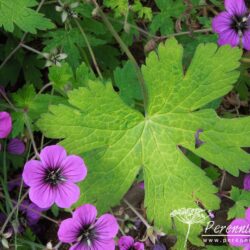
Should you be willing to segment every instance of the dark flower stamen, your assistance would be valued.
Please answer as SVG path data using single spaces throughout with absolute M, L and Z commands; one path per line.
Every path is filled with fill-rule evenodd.
M 245 16 L 234 16 L 231 26 L 231 28 L 235 30 L 238 34 L 239 32 L 243 34 L 247 29 L 248 31 L 249 26 L 248 24 L 249 20 L 249 16 L 247 15 L 243 15 Z
M 54 169 L 49 169 L 46 171 L 45 178 L 45 182 L 53 186 L 54 186 L 66 180 L 65 179 L 63 176 L 60 168 L 54 168 L 56 169 L 52 168 Z
M 96 237 L 96 233 L 94 229 L 94 228 L 91 227 L 91 225 L 88 225 L 84 227 L 81 231 L 78 238 L 79 242 L 81 242 L 88 245 L 89 246 L 91 246 L 93 241 L 94 241 Z

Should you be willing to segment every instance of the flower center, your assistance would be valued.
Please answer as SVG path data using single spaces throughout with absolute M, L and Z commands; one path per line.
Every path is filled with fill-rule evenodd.
M 54 186 L 60 183 L 65 181 L 66 179 L 63 177 L 62 172 L 60 168 L 52 168 L 54 169 L 49 169 L 46 171 L 45 178 L 45 182 L 53 186 Z
M 243 16 L 234 16 L 231 26 L 239 35 L 243 34 L 245 31 L 249 29 L 249 15 L 247 14 Z
M 94 228 L 91 227 L 91 225 L 88 225 L 86 226 L 81 230 L 79 234 L 78 241 L 86 244 L 90 247 L 91 246 L 93 241 L 96 237 L 96 233 L 94 229 Z

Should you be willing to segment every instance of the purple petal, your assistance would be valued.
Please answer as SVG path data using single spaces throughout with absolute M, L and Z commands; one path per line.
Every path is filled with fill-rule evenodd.
M 72 246 L 71 246 L 69 250 L 90 250 L 89 246 L 85 246 L 85 245 L 81 243 L 78 243 L 76 244 Z
M 78 156 L 73 155 L 69 155 L 71 156 L 66 157 L 62 163 L 63 175 L 69 180 L 73 182 L 78 182 L 82 180 L 86 177 L 87 171 L 87 169 L 82 158 Z
M 246 174 L 248 175 L 245 175 L 243 185 L 244 189 L 250 191 L 250 174 Z
M 100 238 L 96 239 L 93 243 L 93 246 L 92 246 L 94 250 L 115 250 L 115 241 L 113 239 L 109 239 L 105 240 L 106 239 L 98 239 Z
M 37 204 L 31 203 L 26 210 L 27 210 L 26 213 L 27 218 L 29 225 L 33 225 L 37 223 L 41 217 L 41 213 L 44 211 L 48 210 L 50 208 L 41 208 L 36 205 Z
M 245 4 L 245 1 L 243 0 L 225 0 L 225 7 L 229 14 L 232 15 L 242 16 L 246 14 L 247 12 L 247 8 Z
M 43 166 L 40 161 L 34 160 L 30 160 L 25 164 L 24 169 L 22 175 L 24 181 L 26 185 L 31 186 L 35 186 L 40 185 L 43 181 L 45 170 Z
M 138 186 L 139 188 L 144 190 L 145 189 L 145 185 L 144 181 L 143 181 L 139 183 Z
M 238 34 L 233 30 L 228 30 L 226 31 L 225 31 L 219 34 L 219 38 L 218 43 L 220 45 L 224 45 L 228 44 L 232 46 L 233 47 L 237 46 L 238 45 L 240 40 Z
M 98 234 L 98 239 L 110 239 L 115 237 L 118 232 L 119 228 L 116 218 L 112 215 L 108 214 L 104 214 L 99 218 L 95 224 L 95 229 Z
M 63 220 L 60 225 L 59 228 L 58 233 L 58 237 L 61 242 L 68 243 L 76 242 L 80 232 L 80 228 L 79 225 L 74 219 L 70 218 L 69 219 Z
M 12 129 L 12 120 L 10 114 L 7 112 L 0 112 L 0 139 L 6 138 L 8 136 Z
M 10 140 L 7 146 L 7 151 L 12 154 L 18 155 L 22 155 L 25 151 L 25 146 L 23 142 L 20 139 L 16 138 L 15 138 Z
M 144 250 L 144 244 L 140 242 L 136 242 L 134 245 L 134 249 L 137 250 Z
M 222 12 L 219 14 L 213 19 L 212 24 L 213 31 L 217 33 L 220 33 L 225 31 L 231 29 L 232 20 L 232 16 L 230 15 L 226 12 Z
M 60 167 L 63 161 L 67 156 L 65 149 L 62 146 L 58 145 L 51 145 L 53 146 L 48 146 L 43 149 L 40 154 L 41 162 L 42 162 L 44 166 L 53 167 Z
M 244 236 L 246 233 L 246 235 L 250 234 L 248 232 L 244 232 L 244 227 L 248 227 L 250 226 L 250 222 L 244 219 L 234 219 L 229 226 L 228 230 L 229 230 L 227 238 L 228 238 L 228 241 L 231 246 L 238 246 L 236 247 L 243 246 L 241 247 L 248 245 L 249 236 Z
M 73 218 L 77 221 L 78 221 L 83 225 L 89 225 L 94 224 L 94 223 L 96 219 L 97 214 L 97 210 L 96 210 L 95 206 L 94 206 L 90 204 L 86 204 L 82 206 L 78 208 L 77 208 L 73 214 Z
M 247 209 L 246 209 L 245 213 L 245 217 L 248 222 L 250 223 L 250 208 L 249 208 Z
M 250 50 L 250 30 L 246 31 L 245 30 L 243 37 L 242 38 L 242 42 L 243 46 L 246 50 Z
M 43 185 L 38 185 L 30 188 L 29 193 L 29 197 L 31 201 L 41 208 L 47 208 L 52 206 L 55 201 L 56 196 L 55 189 L 51 188 L 50 186 L 46 184 L 41 184 Z
M 131 248 L 132 248 L 132 247 L 134 243 L 134 239 L 130 236 L 123 236 L 119 239 L 118 243 L 119 249 L 122 250 L 127 250 Z
M 27 208 L 30 204 L 31 203 L 27 200 L 23 200 L 19 207 L 19 210 L 24 213 L 26 213 L 27 212 Z M 15 200 L 14 202 L 15 206 L 17 203 Z
M 79 198 L 80 194 L 80 190 L 78 186 L 75 184 L 67 181 L 63 183 L 58 185 L 57 189 L 56 187 L 56 192 L 55 203 L 61 208 L 68 208 L 72 206 Z
M 195 134 L 195 147 L 196 149 L 203 145 L 205 142 L 200 139 L 200 135 L 203 131 L 203 129 L 198 129 Z

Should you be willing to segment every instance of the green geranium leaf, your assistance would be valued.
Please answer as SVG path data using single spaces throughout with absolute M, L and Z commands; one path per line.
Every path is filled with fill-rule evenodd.
M 228 220 L 235 218 L 241 218 L 245 217 L 245 212 L 246 208 L 250 206 L 250 192 L 245 190 L 240 190 L 240 189 L 236 187 L 232 187 L 232 189 L 230 195 L 230 196 L 235 203 L 234 206 L 229 209 L 228 214 Z
M 184 11 L 186 7 L 183 1 L 181 0 L 155 0 L 156 4 L 160 11 L 159 13 L 155 15 L 150 26 L 151 31 L 154 32 L 160 30 L 162 35 L 165 35 L 170 34 L 174 32 L 174 26 L 173 22 L 172 17 L 179 17 Z
M 60 91 L 61 90 L 66 92 L 74 88 L 86 86 L 89 79 L 95 80 L 95 76 L 93 72 L 92 73 L 88 67 L 87 67 L 85 63 L 82 63 L 76 70 L 75 74 L 74 74 L 72 69 L 69 64 L 65 63 L 59 67 L 55 65 L 51 66 L 49 70 L 49 78 L 55 88 L 56 89 Z
M 119 92 L 121 97 L 124 101 L 126 103 L 129 105 L 133 106 L 134 105 L 136 100 L 138 101 L 142 100 L 142 96 L 140 86 L 138 80 L 138 76 L 137 76 L 135 68 L 132 62 L 128 61 L 129 62 L 126 62 L 123 68 L 116 68 L 116 69 L 114 73 L 115 85 L 119 88 Z
M 14 24 L 18 26 L 21 30 L 35 34 L 37 33 L 37 30 L 45 30 L 49 29 L 54 28 L 54 24 L 50 20 L 46 18 L 41 14 L 32 9 L 31 8 L 37 5 L 37 0 L 14 0 L 8 1 L 4 0 L 0 0 L 0 27 L 3 26 L 6 31 L 13 32 L 14 30 Z
M 12 98 L 16 107 L 26 112 L 32 121 L 34 121 L 38 119 L 42 113 L 44 113 L 48 111 L 48 107 L 53 104 L 56 104 L 65 103 L 65 99 L 59 96 L 55 96 L 47 94 L 37 94 L 35 89 L 33 85 L 31 84 L 27 84 L 22 88 L 17 91 L 17 92 L 12 94 Z
M 115 91 L 110 82 L 104 85 L 96 80 L 88 82 L 88 86 L 71 91 L 68 95 L 68 105 L 51 106 L 50 113 L 44 114 L 37 124 L 47 137 L 63 139 L 61 143 L 70 153 L 83 154 L 85 160 L 88 167 L 88 177 L 80 184 L 81 192 L 81 197 L 77 205 L 85 203 L 94 203 L 102 212 L 117 204 L 133 183 L 140 169 L 143 169 L 145 185 L 145 204 L 149 221 L 154 221 L 155 225 L 166 232 L 170 232 L 172 228 L 171 211 L 182 208 L 197 208 L 199 203 L 209 210 L 215 210 L 219 208 L 219 198 L 215 195 L 217 189 L 205 172 L 186 157 L 180 147 L 184 147 L 198 156 L 212 163 L 234 175 L 238 175 L 240 170 L 248 172 L 250 164 L 250 156 L 240 148 L 250 146 L 250 118 L 225 119 L 219 118 L 213 109 L 199 109 L 206 104 L 224 95 L 231 90 L 239 75 L 237 70 L 242 53 L 240 49 L 227 46 L 218 48 L 216 44 L 199 45 L 196 51 L 191 64 L 184 75 L 182 65 L 183 47 L 174 39 L 170 39 L 164 44 L 159 45 L 158 52 L 152 52 L 148 57 L 142 69 L 148 94 L 146 112 L 145 116 L 136 110 L 126 105 Z M 202 229 L 200 225 L 196 224 L 191 227 L 189 240 L 198 246 L 203 244 L 198 236 Z M 177 249 L 182 249 L 183 239 L 186 234 L 187 226 L 176 220 L 176 227 L 178 235 L 178 242 Z M 202 130 L 198 139 L 204 142 L 200 147 L 195 148 L 195 136 L 198 130 Z

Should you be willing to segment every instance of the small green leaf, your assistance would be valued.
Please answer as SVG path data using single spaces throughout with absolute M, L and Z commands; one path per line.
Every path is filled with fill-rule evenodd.
M 172 17 L 179 17 L 184 11 L 186 7 L 183 1 L 181 0 L 157 0 L 155 1 L 157 6 L 160 10 L 160 12 L 154 17 L 150 26 L 151 31 L 155 33 L 156 31 L 160 30 L 162 35 L 166 35 L 170 34 L 174 32 L 174 26 L 173 22 Z
M 214 181 L 218 180 L 218 179 L 220 176 L 220 174 L 217 168 L 211 165 L 211 166 L 208 167 L 204 169 L 204 170 L 209 178 L 214 182 Z
M 49 78 L 55 88 L 55 89 L 64 91 L 66 92 L 74 88 L 86 86 L 89 79 L 93 80 L 96 79 L 94 73 L 90 71 L 89 67 L 87 67 L 85 63 L 82 63 L 76 70 L 75 75 L 73 72 L 72 68 L 66 62 L 59 67 L 54 65 L 55 66 L 50 67 L 49 72 Z
M 141 101 L 142 100 L 142 96 L 137 74 L 134 66 L 132 62 L 128 61 L 127 61 L 123 67 L 124 68 L 116 68 L 114 75 L 115 84 L 119 89 L 119 93 L 124 102 L 131 106 L 134 106 L 136 100 Z
M 233 186 L 231 191 L 230 196 L 235 203 L 234 206 L 229 209 L 228 214 L 228 220 L 230 219 L 237 218 L 241 218 L 245 217 L 245 212 L 246 208 L 250 206 L 250 192 L 245 190 L 241 190 L 238 188 Z
M 44 30 L 51 29 L 55 27 L 53 23 L 48 19 L 41 14 L 31 8 L 37 5 L 37 0 L 14 0 L 8 1 L 4 0 L 0 0 L 0 27 L 3 26 L 6 31 L 13 32 L 14 30 L 14 24 L 18 26 L 21 30 L 35 34 L 37 33 L 37 30 Z

